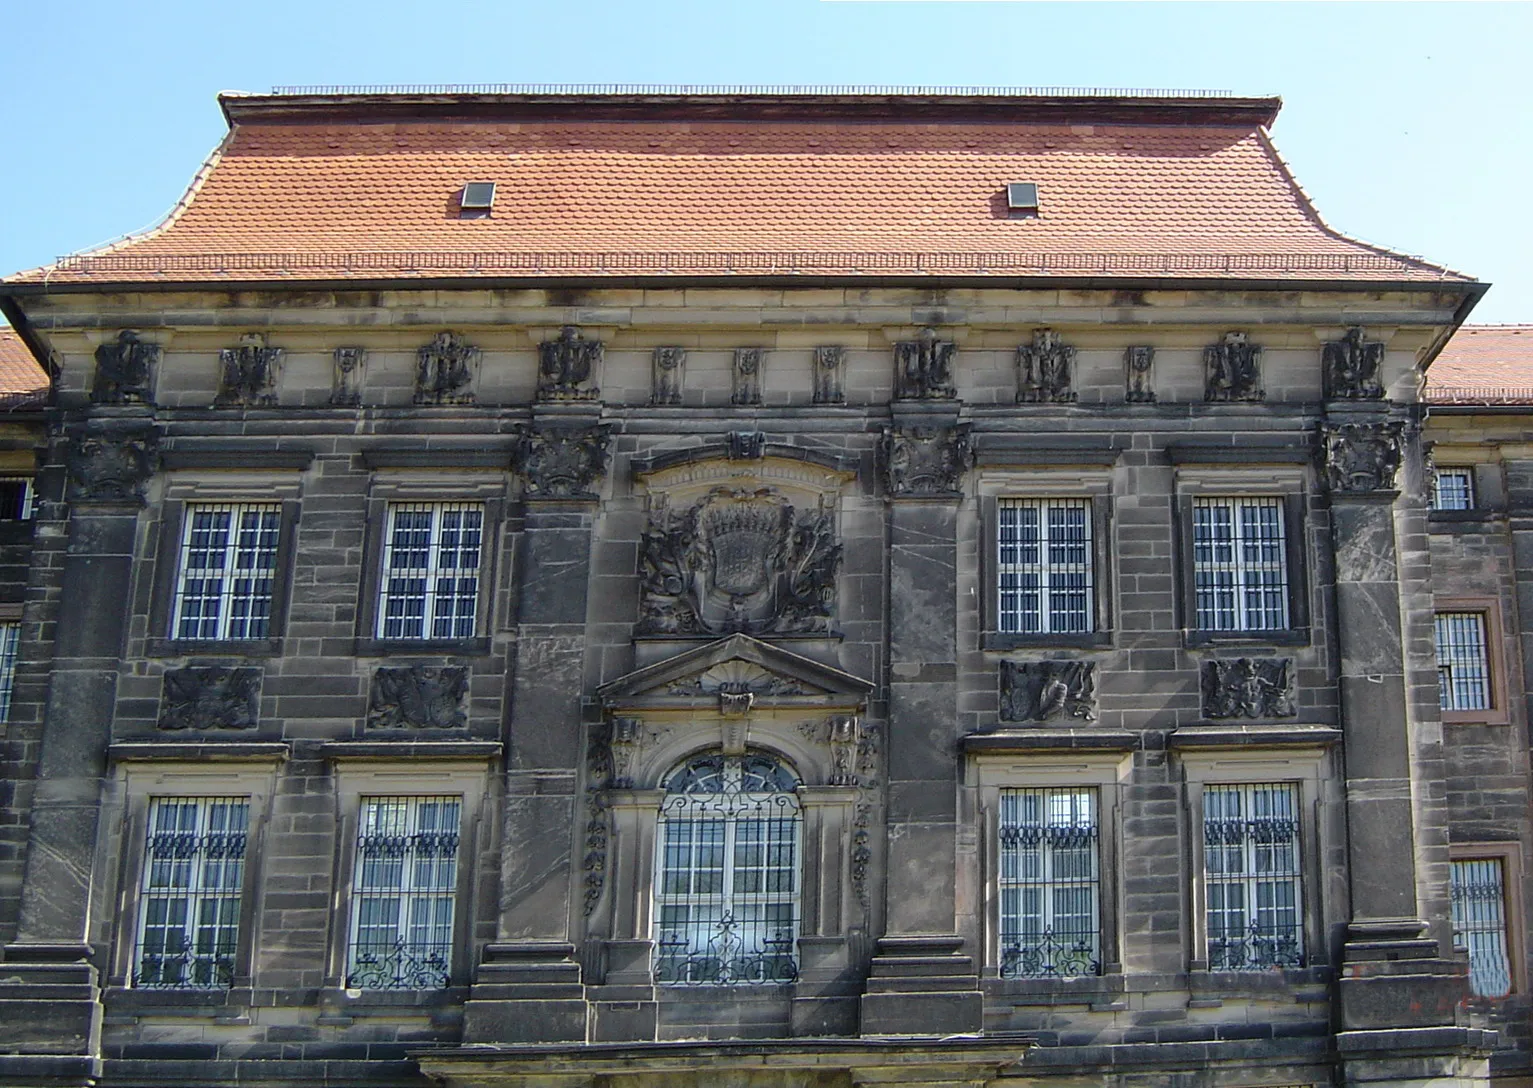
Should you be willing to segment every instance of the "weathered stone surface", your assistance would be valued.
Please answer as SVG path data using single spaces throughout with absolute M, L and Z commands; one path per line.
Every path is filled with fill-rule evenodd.
M 895 346 L 895 394 L 897 398 L 919 400 L 948 400 L 956 396 L 952 370 L 956 343 L 939 339 L 935 329 L 923 329 L 918 340 L 898 342 Z
M 115 341 L 104 343 L 97 347 L 94 354 L 96 365 L 91 392 L 92 401 L 108 404 L 139 403 L 152 401 L 154 374 L 162 354 L 162 346 L 142 339 L 135 330 L 122 330 Z
M 606 469 L 611 432 L 604 426 L 565 426 L 549 425 L 529 428 L 523 431 L 518 441 L 513 459 L 516 468 L 525 478 L 528 497 L 539 499 L 595 499 L 594 491 Z
M 210 666 L 168 670 L 163 676 L 163 695 L 158 725 L 161 730 L 254 729 L 258 723 L 261 672 L 258 668 Z
M 1201 667 L 1204 714 L 1211 719 L 1260 718 L 1292 717 L 1295 713 L 1291 658 L 1244 658 L 1205 660 Z
M 219 380 L 214 405 L 221 407 L 265 407 L 277 404 L 277 388 L 285 358 L 285 349 L 270 346 L 264 334 L 250 334 L 242 338 L 236 347 L 221 350 L 219 354 Z
M 1002 661 L 999 667 L 1000 689 L 1000 718 L 1004 721 L 1043 723 L 1074 718 L 1087 722 L 1096 721 L 1096 666 L 1094 662 L 1049 660 L 1028 662 Z
M 1229 331 L 1220 341 L 1205 348 L 1204 357 L 1206 375 L 1205 396 L 1206 401 L 1259 401 L 1265 398 L 1260 361 L 1263 348 L 1250 342 L 1246 333 Z
M 468 668 L 456 666 L 416 666 L 378 668 L 374 673 L 366 725 L 371 729 L 461 729 L 468 723 L 463 706 L 468 687 Z
M 1018 382 L 1017 403 L 1070 403 L 1078 399 L 1073 384 L 1076 349 L 1064 343 L 1059 334 L 1051 329 L 1036 329 L 1031 342 L 1017 348 Z
M 448 330 L 435 335 L 431 341 L 417 350 L 415 403 L 422 405 L 472 404 L 475 396 L 474 390 L 482 355 L 479 348 L 470 344 L 461 336 Z
M 973 464 L 973 449 L 970 425 L 960 424 L 952 427 L 910 426 L 885 429 L 881 445 L 881 456 L 886 492 L 894 498 L 957 498 L 961 492 L 964 476 Z

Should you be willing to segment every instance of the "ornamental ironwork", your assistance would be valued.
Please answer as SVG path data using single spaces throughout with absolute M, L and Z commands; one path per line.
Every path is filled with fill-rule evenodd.
M 1101 974 L 1098 818 L 1096 790 L 1089 788 L 1027 788 L 1002 790 L 999 796 L 998 836 L 1000 855 L 998 886 L 1000 930 L 998 973 L 1005 978 L 1075 977 Z

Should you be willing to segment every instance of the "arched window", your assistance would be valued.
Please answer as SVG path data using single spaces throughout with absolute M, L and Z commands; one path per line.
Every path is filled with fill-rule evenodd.
M 667 985 L 722 985 L 788 983 L 797 979 L 796 944 L 798 924 L 800 811 L 797 776 L 776 757 L 753 751 L 743 756 L 707 755 L 691 759 L 669 775 L 659 821 L 655 922 L 657 982 Z

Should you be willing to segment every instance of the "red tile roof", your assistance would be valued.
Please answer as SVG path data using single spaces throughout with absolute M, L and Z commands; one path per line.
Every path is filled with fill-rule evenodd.
M 47 374 L 37 363 L 19 335 L 9 328 L 0 327 L 0 409 L 13 409 L 37 406 L 45 401 L 49 386 Z
M 433 99 L 382 95 L 302 99 L 226 96 L 232 131 L 167 222 L 147 234 L 7 281 L 81 282 L 754 273 L 1088 276 L 1266 280 L 1472 281 L 1445 269 L 1345 238 L 1322 223 L 1265 134 L 1276 100 L 1209 101 L 1172 107 L 1153 99 L 1122 99 L 1107 113 L 1019 96 L 986 113 L 951 114 L 922 99 L 901 113 L 806 97 L 754 113 L 674 96 L 668 112 L 613 121 L 611 103 L 593 95 L 544 113 L 516 96 L 463 96 L 451 110 Z M 492 218 L 458 219 L 457 192 L 470 180 L 498 183 Z M 1009 219 L 1003 189 L 1013 180 L 1039 184 L 1038 217 Z
M 1533 404 L 1533 325 L 1465 325 L 1458 330 L 1429 367 L 1425 394 L 1427 402 L 1446 405 L 1503 404 Z

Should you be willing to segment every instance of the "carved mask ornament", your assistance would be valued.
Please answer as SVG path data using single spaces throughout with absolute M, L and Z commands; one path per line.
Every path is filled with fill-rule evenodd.
M 1362 493 L 1393 489 L 1401 461 L 1404 437 L 1404 423 L 1397 421 L 1380 423 L 1344 424 L 1327 427 L 1324 433 L 1324 448 L 1328 481 L 1333 492 Z
M 910 427 L 889 429 L 884 432 L 881 447 L 886 492 L 894 498 L 947 498 L 960 496 L 963 475 L 973 464 L 973 452 L 969 424 L 946 428 Z
M 539 499 L 570 499 L 587 500 L 597 498 L 593 490 L 606 468 L 611 430 L 605 426 L 589 427 L 538 427 L 523 431 L 514 454 L 515 468 L 525 477 L 527 497 Z

